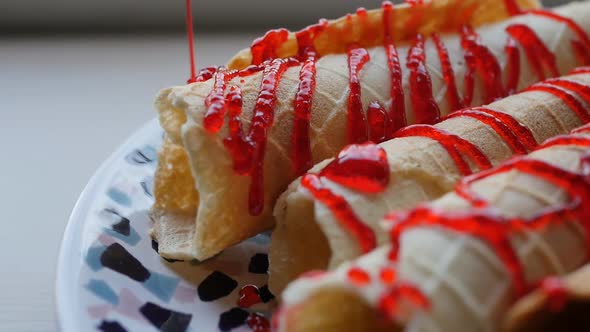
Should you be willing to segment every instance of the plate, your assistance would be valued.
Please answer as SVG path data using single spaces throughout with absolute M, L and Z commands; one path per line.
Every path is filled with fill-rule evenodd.
M 157 244 L 148 236 L 151 223 L 147 212 L 153 201 L 152 185 L 157 159 L 157 151 L 162 142 L 163 132 L 155 118 L 139 130 L 102 165 L 86 186 L 74 208 L 63 238 L 58 262 L 56 287 L 58 319 L 63 332 L 96 331 L 118 332 L 145 331 L 181 332 L 196 331 L 252 331 L 245 322 L 255 313 L 267 314 L 274 301 L 266 286 L 268 262 L 267 253 L 269 238 L 267 234 L 259 235 L 205 262 L 166 261 L 157 254 Z M 262 302 L 247 309 L 237 307 L 240 289 L 249 284 L 259 286 Z

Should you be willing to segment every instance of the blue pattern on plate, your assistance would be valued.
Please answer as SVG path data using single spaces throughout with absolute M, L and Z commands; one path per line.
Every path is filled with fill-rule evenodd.
M 106 282 L 99 280 L 92 279 L 86 286 L 86 288 L 97 296 L 111 304 L 116 306 L 119 302 L 118 296 Z
M 84 218 L 84 250 L 82 256 L 84 264 L 80 266 L 78 281 L 73 287 L 79 287 L 80 291 L 76 292 L 79 305 L 68 309 L 76 323 L 79 331 L 153 331 L 157 330 L 171 332 L 218 331 L 249 331 L 244 322 L 248 310 L 234 308 L 238 295 L 237 289 L 247 284 L 255 284 L 266 290 L 266 275 L 255 269 L 248 271 L 252 258 L 259 260 L 267 251 L 269 239 L 268 234 L 259 235 L 205 262 L 187 261 L 166 262 L 152 248 L 152 241 L 149 235 L 150 222 L 148 211 L 153 201 L 153 179 L 157 158 L 157 151 L 162 142 L 161 128 L 155 125 L 144 130 L 149 131 L 149 135 L 129 146 L 108 164 L 110 171 L 101 183 L 106 185 L 101 198 L 94 200 L 89 208 L 90 213 Z M 256 305 L 257 311 L 265 313 L 271 307 L 266 304 Z M 205 289 L 217 285 L 223 280 L 224 289 Z M 235 319 L 230 313 L 240 313 L 239 319 Z M 212 282 L 212 275 L 222 278 Z M 265 303 L 272 297 L 265 295 Z M 203 298 L 204 291 L 210 295 Z

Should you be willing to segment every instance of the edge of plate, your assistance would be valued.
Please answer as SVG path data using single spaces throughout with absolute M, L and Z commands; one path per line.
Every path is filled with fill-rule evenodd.
M 81 237 L 74 236 L 84 230 L 85 224 L 81 221 L 88 213 L 88 208 L 92 201 L 92 194 L 95 190 L 100 185 L 99 180 L 104 178 L 110 165 L 116 160 L 126 153 L 132 145 L 143 137 L 147 135 L 150 129 L 158 125 L 158 120 L 154 118 L 143 125 L 133 134 L 126 139 L 99 167 L 94 173 L 82 191 L 70 215 L 64 231 L 59 251 L 56 271 L 55 290 L 55 297 L 57 320 L 57 326 L 60 331 L 79 331 L 77 323 L 68 317 L 66 312 L 71 314 L 74 305 L 75 297 L 72 291 L 76 287 L 77 276 L 64 272 L 69 263 L 81 260 L 82 254 L 79 249 L 81 245 Z

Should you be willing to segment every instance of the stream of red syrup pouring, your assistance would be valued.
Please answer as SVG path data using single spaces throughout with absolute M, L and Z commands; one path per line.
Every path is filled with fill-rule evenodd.
M 264 186 L 263 167 L 268 133 L 273 122 L 277 88 L 282 74 L 289 66 L 300 65 L 299 76 L 300 80 L 293 105 L 295 115 L 292 140 L 292 157 L 294 174 L 303 174 L 313 163 L 310 136 L 310 119 L 316 79 L 316 63 L 321 56 L 315 49 L 314 41 L 327 27 L 326 20 L 296 33 L 298 48 L 296 58 L 284 60 L 276 59 L 280 47 L 288 40 L 289 34 L 285 29 L 272 30 L 253 43 L 251 49 L 253 65 L 242 71 L 228 71 L 224 69 L 205 68 L 194 80 L 214 79 L 214 85 L 211 93 L 206 100 L 207 111 L 204 121 L 205 128 L 214 133 L 219 131 L 223 125 L 225 116 L 229 113 L 230 132 L 224 142 L 234 161 L 234 169 L 238 174 L 251 176 L 249 208 L 251 216 L 262 213 L 264 206 Z M 485 86 L 485 101 L 489 102 L 516 91 L 520 74 L 520 56 L 517 44 L 522 48 L 539 77 L 558 75 L 554 56 L 532 29 L 522 24 L 513 24 L 506 29 L 509 35 L 505 50 L 508 60 L 508 73 L 506 83 L 502 82 L 501 69 L 495 56 L 481 41 L 475 30 L 466 25 L 461 31 L 462 43 L 467 70 L 465 76 L 465 90 L 460 100 L 453 72 L 445 45 L 437 35 L 433 36 L 447 89 L 447 99 L 452 109 L 471 105 L 473 98 L 476 73 L 481 78 Z M 390 26 L 394 18 L 394 9 L 391 3 L 385 1 L 382 6 L 384 35 L 383 45 L 386 51 L 390 80 L 391 105 L 387 111 L 379 103 L 370 103 L 365 113 L 361 97 L 360 73 L 370 59 L 368 50 L 352 45 L 348 51 L 349 81 L 347 132 L 349 143 L 361 143 L 368 140 L 380 142 L 393 137 L 395 132 L 406 126 L 406 114 L 402 84 L 402 71 Z M 424 48 L 424 38 L 418 35 L 408 53 L 407 68 L 409 72 L 410 99 L 416 123 L 433 123 L 440 120 L 440 110 L 432 94 L 432 83 L 427 69 Z M 243 132 L 239 123 L 241 111 L 241 91 L 229 87 L 232 78 L 246 76 L 262 71 L 263 79 L 248 134 Z M 522 12 L 515 1 L 505 0 L 508 11 L 513 15 L 527 13 L 546 17 L 566 24 L 578 37 L 572 41 L 572 47 L 582 61 L 590 61 L 590 56 L 584 56 L 590 48 L 590 40 L 584 31 L 572 20 L 547 11 L 537 10 Z M 491 112 L 472 111 L 463 115 L 473 117 L 492 126 L 507 142 L 514 152 L 520 153 L 531 148 L 520 143 L 510 134 L 505 120 L 493 121 Z M 557 86 L 537 85 L 533 89 L 548 92 L 565 99 L 570 106 L 577 110 L 576 102 Z M 359 10 L 357 14 L 359 23 L 366 21 L 366 10 Z M 467 172 L 465 165 L 459 161 L 462 171 Z M 581 118 L 587 121 L 587 115 L 580 113 Z

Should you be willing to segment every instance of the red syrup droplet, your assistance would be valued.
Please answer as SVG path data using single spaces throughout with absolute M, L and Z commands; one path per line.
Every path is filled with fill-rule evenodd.
M 370 142 L 359 145 L 350 145 L 344 148 L 335 159 L 324 168 L 319 175 L 346 187 L 360 192 L 371 193 L 376 193 L 385 190 L 389 182 L 390 171 L 386 153 L 383 148 Z
M 381 282 L 382 283 L 386 285 L 390 285 L 394 284 L 397 279 L 397 273 L 394 268 L 390 267 L 383 267 L 379 273 L 379 278 Z
M 523 12 L 516 0 L 504 0 L 505 8 L 509 15 L 513 16 L 518 15 L 523 13 Z
M 547 277 L 541 281 L 540 285 L 540 289 L 545 295 L 547 300 L 546 305 L 548 309 L 552 312 L 557 313 L 562 311 L 565 307 L 569 299 L 569 292 L 565 284 L 557 277 Z
M 415 116 L 416 123 L 420 123 L 431 124 L 439 121 L 440 115 L 440 111 L 436 102 L 432 94 L 432 85 L 430 76 L 426 67 L 426 56 L 424 46 L 424 40 L 422 35 L 418 34 L 413 44 L 409 50 L 406 65 L 410 72 L 410 95 L 413 109 Z
M 519 43 L 524 50 L 531 65 L 536 73 L 539 80 L 543 80 L 546 78 L 545 71 L 548 71 L 551 76 L 559 76 L 559 71 L 557 68 L 556 59 L 555 55 L 551 52 L 535 32 L 529 27 L 523 24 L 512 24 L 506 28 L 507 33 Z
M 391 29 L 392 16 L 394 8 L 391 2 L 385 1 L 382 5 L 383 15 L 384 37 L 384 45 L 387 57 L 388 68 L 390 73 L 390 88 L 391 104 L 389 112 L 389 117 L 392 124 L 388 134 L 388 138 L 392 137 L 392 134 L 407 124 L 405 107 L 404 92 L 402 86 L 402 71 L 399 58 L 399 54 L 391 36 L 392 28 Z
M 447 89 L 447 99 L 449 104 L 449 108 L 451 112 L 459 109 L 463 107 L 460 100 L 455 80 L 455 76 L 450 60 L 447 48 L 446 47 L 438 34 L 434 33 L 432 36 L 434 42 L 440 59 L 443 77 L 445 81 Z
M 348 203 L 345 198 L 332 192 L 329 188 L 324 185 L 319 175 L 308 173 L 302 177 L 301 182 L 302 186 L 308 190 L 317 200 L 323 204 L 333 213 L 337 220 L 349 234 L 355 238 L 362 253 L 367 253 L 376 248 L 376 237 L 372 229 L 364 223 L 356 214 Z
M 254 332 L 269 332 L 271 331 L 270 326 L 270 324 L 267 318 L 266 318 L 260 314 L 256 313 L 251 313 L 248 317 L 246 321 L 246 322 L 250 329 Z
M 517 90 L 520 77 L 520 53 L 515 40 L 512 38 L 508 38 L 507 45 L 506 43 L 505 50 L 507 57 L 508 75 L 506 83 L 506 94 L 510 95 L 514 94 Z
M 472 143 L 458 136 L 438 128 L 428 125 L 412 125 L 402 129 L 396 133 L 395 137 L 402 137 L 417 136 L 429 138 L 438 142 L 447 152 L 453 160 L 461 175 L 465 176 L 471 174 L 472 170 L 467 162 L 462 155 L 466 156 L 474 162 L 480 170 L 489 169 L 492 165 L 488 158 L 483 154 L 479 148 Z
M 237 305 L 242 308 L 248 308 L 261 302 L 260 294 L 257 286 L 248 284 L 242 287 L 239 292 L 239 298 L 237 302 Z
M 477 71 L 484 82 L 484 90 L 486 94 L 485 99 L 485 103 L 489 103 L 506 95 L 502 82 L 502 70 L 494 54 L 482 43 L 478 34 L 471 26 L 464 26 L 461 31 L 461 44 L 464 51 L 464 57 L 466 62 L 465 85 L 465 89 L 463 101 L 464 106 L 472 105 L 475 86 L 475 75 Z
M 508 114 L 482 108 L 477 108 L 473 109 L 468 109 L 459 111 L 449 114 L 448 118 L 464 116 L 474 118 L 490 127 L 499 135 L 515 154 L 526 154 L 528 151 L 533 149 L 537 144 L 529 130 L 520 124 Z M 522 133 L 525 135 L 522 138 L 518 135 Z M 507 123 L 502 120 L 506 120 L 511 119 Z M 506 115 L 508 117 L 502 117 L 502 115 Z
M 391 121 L 388 114 L 382 106 L 377 102 L 372 102 L 369 106 L 367 110 L 367 118 L 369 135 L 369 139 L 371 142 L 378 143 L 382 142 L 388 139 L 388 134 L 390 131 L 391 125 Z
M 347 127 L 347 135 L 349 144 L 366 142 L 368 139 L 367 125 L 362 105 L 361 96 L 361 87 L 359 74 L 363 67 L 370 59 L 369 53 L 363 48 L 357 48 L 351 47 L 348 51 L 349 85 L 350 90 L 348 100 Z
M 364 286 L 370 283 L 371 279 L 371 277 L 367 272 L 360 268 L 356 267 L 353 267 L 348 270 L 347 275 L 348 280 L 352 283 L 357 286 Z
M 287 41 L 289 33 L 287 29 L 275 29 L 267 32 L 264 36 L 257 39 L 251 45 L 250 49 L 252 56 L 252 64 L 257 65 L 262 63 L 267 60 L 271 60 L 277 58 L 277 50 L 283 43 Z
M 416 308 L 424 310 L 430 308 L 430 300 L 426 297 L 422 291 L 415 286 L 409 283 L 398 283 L 380 298 L 378 306 L 379 311 L 392 320 L 395 319 L 397 314 L 399 314 L 400 306 L 400 301 L 406 301 L 411 305 Z
M 192 11 L 192 7 L 191 0 L 185 0 L 186 20 L 187 33 L 189 53 L 190 71 L 190 76 L 186 83 L 192 83 L 197 81 L 195 60 L 194 47 L 194 35 L 193 26 Z

